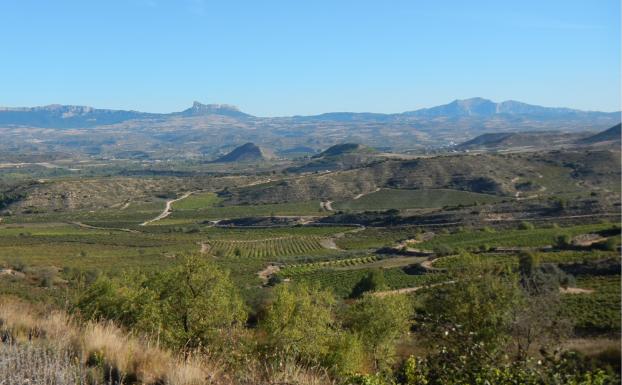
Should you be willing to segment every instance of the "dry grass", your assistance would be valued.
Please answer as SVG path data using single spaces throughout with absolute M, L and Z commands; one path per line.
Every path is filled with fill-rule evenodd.
M 30 304 L 8 298 L 0 298 L 0 385 L 19 384 L 40 385 L 101 385 L 136 384 L 189 385 L 240 385 L 273 384 L 321 385 L 333 383 L 328 375 L 318 368 L 302 368 L 294 362 L 283 362 L 273 366 L 253 360 L 241 369 L 234 370 L 203 354 L 189 354 L 182 356 L 156 346 L 148 339 L 130 334 L 110 322 L 89 322 L 81 326 L 73 318 L 62 312 L 36 308 Z
M 27 344 L 6 344 L 0 345 L 0 385 L 66 385 L 83 384 L 95 385 L 104 383 L 90 378 L 88 371 L 80 365 L 66 352 L 61 352 L 26 343 Z

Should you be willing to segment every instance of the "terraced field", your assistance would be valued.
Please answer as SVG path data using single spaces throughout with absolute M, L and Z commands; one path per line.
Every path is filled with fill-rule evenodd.
M 500 197 L 488 194 L 483 194 L 466 191 L 447 189 L 427 189 L 417 190 L 395 189 L 381 189 L 381 190 L 364 195 L 358 199 L 354 199 L 338 202 L 334 204 L 335 209 L 359 211 L 368 210 L 404 209 L 421 208 L 438 208 L 446 206 L 469 205 L 494 202 L 502 199 Z

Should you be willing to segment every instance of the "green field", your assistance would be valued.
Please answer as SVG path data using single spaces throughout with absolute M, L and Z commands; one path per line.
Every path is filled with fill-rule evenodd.
M 275 216 L 303 216 L 326 215 L 326 212 L 321 210 L 319 201 L 312 201 L 292 203 L 226 206 L 216 205 L 219 201 L 213 194 L 200 194 L 195 197 L 191 196 L 173 204 L 173 211 L 171 215 L 163 220 L 153 224 L 167 224 L 188 222 L 204 220 L 213 220 L 237 218 L 250 217 Z
M 206 192 L 208 193 L 196 193 L 191 195 L 186 198 L 176 202 L 172 206 L 173 210 L 192 210 L 203 209 L 211 207 L 215 205 L 222 200 L 214 193 Z
M 571 263 L 583 263 L 587 261 L 595 261 L 619 257 L 616 252 L 595 250 L 587 251 L 564 250 L 562 251 L 530 252 L 542 263 L 568 264 Z M 434 262 L 434 267 L 439 268 L 459 268 L 464 267 L 468 259 L 460 255 L 453 255 L 451 256 L 443 257 Z M 486 253 L 481 255 L 488 260 L 492 260 L 496 263 L 506 265 L 517 268 L 519 259 L 517 254 L 504 254 Z
M 121 271 L 128 268 L 146 268 L 168 263 L 168 256 L 178 253 L 198 250 L 195 240 L 196 236 L 185 234 L 164 234 L 136 233 L 82 228 L 65 224 L 48 225 L 6 226 L 0 227 L 0 262 L 10 263 L 16 261 L 35 266 L 46 265 L 61 268 L 67 266 L 89 269 L 98 269 L 110 271 Z
M 333 205 L 337 210 L 351 210 L 355 211 L 372 210 L 402 209 L 419 208 L 438 208 L 446 206 L 467 205 L 472 205 L 478 203 L 488 203 L 498 201 L 503 199 L 497 196 L 457 190 L 442 189 L 407 190 L 401 189 L 381 189 L 381 190 L 362 196 L 361 198 L 338 202 Z

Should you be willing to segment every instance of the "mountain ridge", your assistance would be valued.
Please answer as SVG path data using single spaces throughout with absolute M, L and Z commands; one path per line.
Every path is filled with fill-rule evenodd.
M 312 116 L 259 117 L 248 114 L 231 105 L 194 103 L 182 111 L 164 114 L 134 111 L 99 109 L 86 106 L 71 106 L 55 105 L 25 108 L 0 108 L 0 134 L 4 138 L 0 145 L 0 154 L 32 154 L 67 153 L 84 156 L 125 158 L 129 152 L 139 151 L 150 159 L 187 158 L 201 158 L 219 156 L 221 149 L 248 142 L 279 152 L 290 148 L 306 147 L 306 155 L 314 155 L 321 150 L 340 143 L 360 143 L 382 151 L 423 152 L 450 147 L 486 132 L 529 132 L 553 130 L 573 133 L 604 130 L 620 122 L 620 113 L 591 112 L 535 106 L 513 101 L 497 103 L 481 98 L 472 98 L 431 108 L 396 114 L 334 112 Z
M 251 118 L 266 119 L 287 119 L 297 121 L 390 121 L 413 117 L 489 117 L 497 115 L 516 115 L 550 117 L 597 116 L 619 114 L 619 112 L 588 111 L 561 107 L 547 107 L 510 100 L 497 103 L 480 97 L 465 99 L 457 99 L 447 104 L 397 113 L 353 112 L 327 112 L 322 114 L 266 117 L 258 117 L 244 112 L 236 106 L 228 104 L 205 104 L 195 101 L 191 107 L 181 111 L 166 113 L 155 113 L 118 109 L 102 109 L 89 106 L 53 104 L 43 106 L 25 107 L 0 107 L 0 125 L 31 125 L 36 127 L 59 128 L 64 126 L 73 127 L 87 127 L 119 123 L 127 120 L 156 118 L 206 116 L 217 115 L 243 119 Z

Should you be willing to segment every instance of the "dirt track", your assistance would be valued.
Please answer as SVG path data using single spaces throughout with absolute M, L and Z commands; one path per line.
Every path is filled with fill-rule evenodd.
M 166 201 L 165 209 L 156 217 L 150 220 L 148 220 L 140 224 L 140 226 L 145 226 L 151 223 L 158 221 L 167 217 L 172 213 L 172 204 L 176 202 L 186 198 L 196 192 L 187 192 L 180 197 L 178 198 Z

